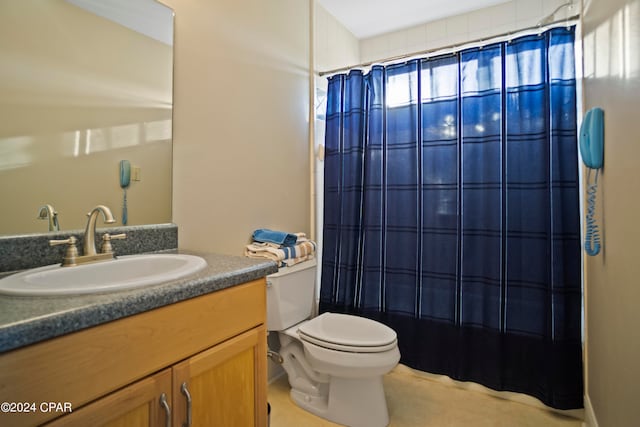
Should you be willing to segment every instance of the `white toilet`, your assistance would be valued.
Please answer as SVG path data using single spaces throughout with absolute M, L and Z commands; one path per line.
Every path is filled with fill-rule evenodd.
M 303 409 L 334 422 L 352 427 L 382 427 L 388 425 L 389 419 L 381 377 L 395 367 L 400 359 L 396 334 L 392 329 L 378 322 L 358 316 L 330 313 L 325 313 L 310 320 L 315 301 L 316 260 L 309 260 L 291 267 L 283 268 L 277 273 L 267 276 L 267 327 L 269 331 L 277 331 L 281 345 L 280 353 L 291 387 L 291 398 Z

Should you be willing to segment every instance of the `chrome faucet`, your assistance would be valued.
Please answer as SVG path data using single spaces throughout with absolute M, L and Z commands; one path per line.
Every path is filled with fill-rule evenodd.
M 102 212 L 104 222 L 108 224 L 115 223 L 116 221 L 113 216 L 111 211 L 106 205 L 98 205 L 87 214 L 88 218 L 83 243 L 83 256 L 93 256 L 97 254 L 95 244 L 96 221 L 97 219 L 98 213 Z
M 44 220 L 48 220 L 48 231 L 59 231 L 59 224 L 57 216 L 58 214 L 55 210 L 51 204 L 45 204 L 39 208 L 39 213 L 37 219 Z

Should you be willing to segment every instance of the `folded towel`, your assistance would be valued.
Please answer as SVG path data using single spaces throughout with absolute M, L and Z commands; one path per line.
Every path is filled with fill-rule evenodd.
M 245 256 L 255 258 L 265 258 L 277 261 L 282 261 L 297 258 L 313 256 L 316 250 L 316 243 L 308 240 L 297 245 L 289 247 L 276 247 L 271 243 L 265 243 L 255 242 L 246 246 L 245 249 Z
M 284 246 L 292 246 L 296 244 L 298 237 L 297 235 L 280 231 L 276 231 L 267 229 L 259 229 L 255 230 L 252 236 L 253 240 L 257 242 L 268 243 L 272 243 Z
M 263 246 L 274 247 L 272 248 L 287 250 L 286 248 L 291 248 L 291 246 L 284 246 L 279 244 L 268 242 L 259 242 L 255 241 L 252 243 L 259 245 L 259 246 Z M 297 238 L 296 246 L 302 243 L 306 242 L 310 242 L 310 240 L 306 238 L 306 237 L 305 233 L 296 233 L 294 234 L 298 237 Z M 315 243 L 313 242 L 312 242 L 314 247 L 315 247 Z
M 312 241 L 307 240 L 291 247 L 284 247 L 280 248 L 285 254 L 285 259 L 299 258 L 314 254 L 316 250 L 316 244 Z
M 274 259 L 263 256 L 260 254 L 245 253 L 246 256 L 250 258 L 259 258 L 266 259 L 264 258 L 270 259 L 277 262 L 278 267 L 289 267 L 302 262 L 309 260 L 314 259 L 314 253 L 307 256 L 282 260 Z

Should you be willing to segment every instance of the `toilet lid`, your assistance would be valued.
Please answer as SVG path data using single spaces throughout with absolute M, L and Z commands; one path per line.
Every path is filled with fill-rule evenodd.
M 362 317 L 333 313 L 325 313 L 300 325 L 298 333 L 301 340 L 310 342 L 324 347 L 342 351 L 359 352 L 379 352 L 393 349 L 397 344 L 397 335 L 392 329 L 376 321 Z

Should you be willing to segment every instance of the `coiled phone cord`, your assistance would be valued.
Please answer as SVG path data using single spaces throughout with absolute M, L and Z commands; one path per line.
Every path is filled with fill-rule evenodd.
M 587 208 L 585 230 L 585 236 L 584 249 L 589 256 L 594 256 L 598 254 L 601 246 L 600 241 L 600 236 L 597 224 L 595 218 L 595 207 L 599 169 L 596 169 L 594 183 L 590 184 L 591 169 L 589 169 L 587 176 Z
M 122 211 L 122 224 L 127 226 L 128 218 L 127 200 L 127 196 L 126 187 L 122 187 L 124 188 L 123 202 Z

